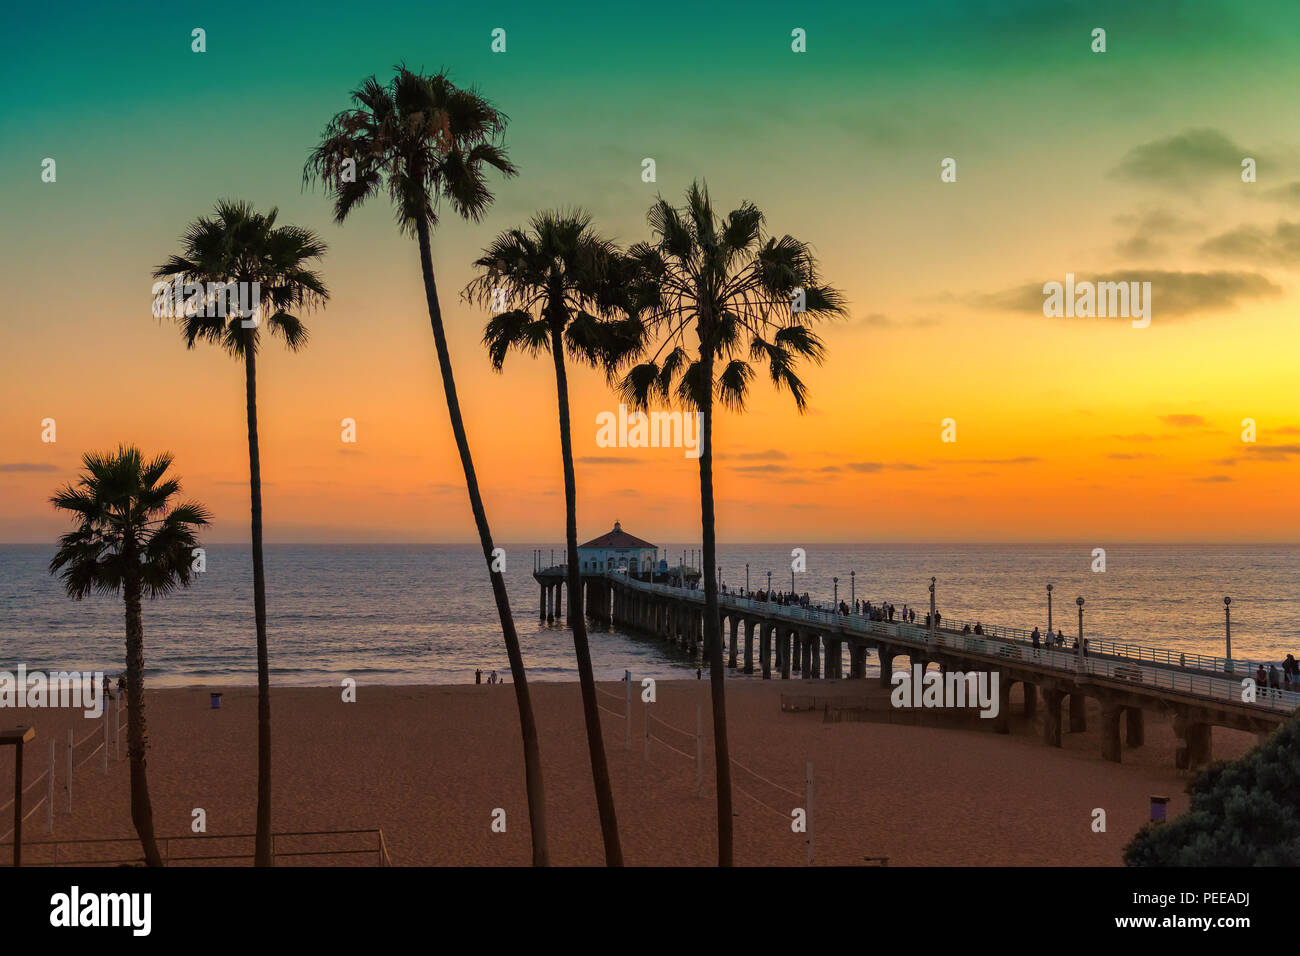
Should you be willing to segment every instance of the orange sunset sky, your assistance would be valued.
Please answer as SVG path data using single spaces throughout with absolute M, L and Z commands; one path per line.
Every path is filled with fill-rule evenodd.
M 663 26 L 654 49 L 607 36 L 591 64 L 527 36 L 551 29 L 544 18 L 519 20 L 515 52 L 493 61 L 486 41 L 438 47 L 359 34 L 309 79 L 248 49 L 268 70 L 232 80 L 214 43 L 214 76 L 168 77 L 164 60 L 150 95 L 113 71 L 115 51 L 99 47 L 95 109 L 78 112 L 79 46 L 43 51 L 71 77 L 3 119 L 7 296 L 0 361 L 0 542 L 49 541 L 64 528 L 46 498 L 75 472 L 81 452 L 127 441 L 174 453 L 186 490 L 216 513 L 210 541 L 247 539 L 248 468 L 241 367 L 209 346 L 187 353 L 177 331 L 150 316 L 150 270 L 176 249 L 183 228 L 221 197 L 244 198 L 322 234 L 331 247 L 320 266 L 333 298 L 310 322 L 311 346 L 296 356 L 269 340 L 259 365 L 262 464 L 268 541 L 468 541 L 474 533 L 436 367 L 414 242 L 398 234 L 382 199 L 339 228 L 320 193 L 300 189 L 301 165 L 324 123 L 360 78 L 400 60 L 447 66 L 511 115 L 506 141 L 521 176 L 494 184 L 497 202 L 480 225 L 446 216 L 435 238 L 436 268 L 469 435 L 495 536 L 502 541 L 560 541 L 564 511 L 551 364 L 513 355 L 498 376 L 479 341 L 487 314 L 458 300 L 480 248 L 537 209 L 581 205 L 622 244 L 649 236 L 643 215 L 658 193 L 678 202 L 692 178 L 704 177 L 722 210 L 749 198 L 767 213 L 769 229 L 811 242 L 827 278 L 848 296 L 850 317 L 823 328 L 827 363 L 804 369 L 812 409 L 802 417 L 759 376 L 747 414 L 720 413 L 715 425 L 719 539 L 726 541 L 1295 541 L 1300 535 L 1300 384 L 1295 271 L 1300 264 L 1300 148 L 1294 121 L 1297 62 L 1266 21 L 1210 4 L 1200 21 L 1160 21 L 1115 7 L 1109 53 L 1088 50 L 1088 18 L 955 23 L 931 44 L 927 24 L 901 20 L 852 49 L 854 12 L 810 16 L 807 59 L 789 52 L 789 18 L 772 11 L 711 41 L 720 77 L 672 76 L 651 90 L 641 79 L 663 56 L 692 63 L 700 40 Z M 595 416 L 618 406 L 599 374 L 570 369 L 581 539 L 622 524 L 653 541 L 699 539 L 698 464 L 676 449 L 599 449 Z M 1041 286 L 1066 276 L 1152 281 L 1152 325 L 1135 330 L 1127 319 L 1043 317 Z M 191 116 L 197 129 L 256 100 L 258 86 L 276 90 L 284 110 L 250 115 L 247 153 L 213 156 L 158 142 L 162 109 Z M 7 65 L 16 103 L 37 81 Z M 40 161 L 58 158 L 58 182 L 41 182 Z M 641 182 L 641 159 L 657 158 L 657 182 Z M 356 419 L 357 444 L 341 442 L 341 419 Z M 943 158 L 957 159 L 957 182 L 940 182 Z M 1256 160 L 1257 182 L 1242 182 L 1242 158 Z M 41 442 L 44 418 L 56 419 L 57 442 Z M 958 441 L 941 442 L 941 422 L 952 418 Z M 1257 441 L 1242 441 L 1246 418 L 1256 422 Z

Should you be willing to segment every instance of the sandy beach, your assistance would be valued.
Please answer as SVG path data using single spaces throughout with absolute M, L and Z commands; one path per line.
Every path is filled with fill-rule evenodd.
M 747 768 L 736 773 L 736 863 L 743 865 L 805 865 L 805 837 L 790 831 L 790 809 L 803 806 L 805 762 L 814 762 L 816 862 L 826 865 L 862 865 L 864 856 L 888 856 L 890 865 L 1120 865 L 1123 846 L 1147 818 L 1149 794 L 1167 795 L 1171 817 L 1186 809 L 1186 776 L 1173 769 L 1174 736 L 1168 722 L 1148 711 L 1145 747 L 1125 751 L 1122 766 L 1101 760 L 1095 703 L 1088 733 L 1065 734 L 1061 750 L 1042 745 L 1038 723 L 1021 718 L 1017 689 L 1011 736 L 999 736 L 978 719 L 950 727 L 874 722 L 827 722 L 821 713 L 781 711 L 781 694 L 859 693 L 864 682 L 728 681 L 727 694 L 732 757 Z M 274 831 L 381 828 L 394 865 L 527 865 L 531 860 L 515 696 L 511 686 L 360 686 L 354 703 L 342 703 L 341 692 L 323 688 L 275 688 L 273 693 Z M 644 761 L 642 704 L 634 694 L 632 746 L 625 747 L 622 683 L 601 684 L 602 715 L 626 860 L 632 865 L 710 865 L 714 860 L 714 791 L 708 681 L 660 681 L 653 715 L 686 735 L 652 724 L 655 734 L 681 753 L 653 740 L 649 763 Z M 252 833 L 255 812 L 256 692 L 242 687 L 225 689 L 222 709 L 209 708 L 209 687 L 148 691 L 149 781 L 158 836 L 188 835 L 194 808 L 206 811 L 208 833 Z M 603 861 L 577 682 L 531 685 L 541 739 L 552 859 L 558 865 L 600 865 Z M 35 725 L 38 737 L 27 751 L 24 778 L 32 782 L 47 768 L 49 736 L 58 740 L 54 840 L 131 837 L 126 760 L 111 763 L 107 777 L 97 755 L 74 773 L 73 811 L 67 812 L 63 764 L 68 726 L 83 738 L 93 727 L 78 711 L 5 710 L 0 723 Z M 1234 757 L 1255 746 L 1253 735 L 1214 728 L 1215 757 Z M 694 760 L 697 703 L 704 705 L 704 794 L 697 796 Z M 49 840 L 43 807 L 27 825 L 24 843 Z M 0 787 L 9 792 L 14 757 L 0 752 Z M 1092 831 L 1093 809 L 1107 811 L 1107 833 Z M 505 810 L 506 833 L 491 832 L 492 814 Z M 31 847 L 26 860 L 39 863 L 49 851 Z M 45 793 L 43 785 L 27 798 L 29 807 Z

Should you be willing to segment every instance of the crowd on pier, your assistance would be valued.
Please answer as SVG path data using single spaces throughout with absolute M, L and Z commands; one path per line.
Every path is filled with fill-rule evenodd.
M 890 603 L 854 599 L 851 605 L 840 599 L 837 610 L 840 614 L 862 616 L 872 621 L 917 624 L 916 610 L 904 604 L 900 610 Z M 1252 675 L 1258 687 L 1300 692 L 1300 661 L 1288 653 L 1284 661 L 1267 664 L 1260 663 Z M 746 591 L 742 588 L 729 591 L 724 584 L 721 593 L 784 606 L 792 606 L 804 609 L 832 610 L 812 601 L 808 593 L 785 592 L 772 590 Z M 1044 634 L 1036 626 L 1029 636 L 1034 649 L 1080 651 L 1080 643 L 1077 637 L 1068 643 L 1063 630 L 1059 628 L 1054 632 L 1049 628 Z M 981 622 L 963 624 L 960 633 L 971 635 L 984 635 L 986 631 Z M 930 615 L 927 611 L 921 618 L 922 625 L 928 629 L 930 625 Z M 1088 655 L 1088 638 L 1083 638 L 1082 653 Z M 942 623 L 942 615 L 935 611 L 935 627 Z

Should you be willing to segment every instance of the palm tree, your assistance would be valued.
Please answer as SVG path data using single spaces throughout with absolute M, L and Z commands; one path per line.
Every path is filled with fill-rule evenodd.
M 635 245 L 628 254 L 657 295 L 640 322 L 646 349 L 659 346 L 646 360 L 629 369 L 619 391 L 634 408 L 646 409 L 653 398 L 675 398 L 701 415 L 701 453 L 699 457 L 705 597 L 704 637 L 709 660 L 716 764 L 719 866 L 731 866 L 733 855 L 731 792 L 720 619 L 718 608 L 712 442 L 712 419 L 715 399 L 734 411 L 743 412 L 755 370 L 751 363 L 765 363 L 774 387 L 788 389 L 801 413 L 806 407 L 806 387 L 794 370 L 801 357 L 820 363 L 825 351 L 809 322 L 845 313 L 842 294 L 822 283 L 810 247 L 789 236 L 765 237 L 763 214 L 747 201 L 722 219 L 714 212 L 706 187 L 694 182 L 687 193 L 685 207 L 675 208 L 660 197 L 647 214 L 653 240 Z M 694 356 L 686 348 L 688 329 L 694 331 Z M 715 360 L 727 363 L 715 373 Z
M 495 549 L 479 488 L 457 395 L 432 262 L 431 237 L 442 202 L 466 221 L 480 221 L 493 200 L 486 178 L 489 167 L 509 176 L 516 172 L 499 142 L 508 119 L 475 91 L 457 88 L 444 74 L 423 75 L 399 66 L 393 79 L 384 85 L 372 76 L 350 94 L 355 106 L 333 116 L 304 166 L 304 183 L 320 180 L 333 200 L 335 221 L 343 223 L 354 209 L 383 189 L 393 202 L 400 231 L 417 239 L 427 307 L 452 427 L 508 653 L 520 720 L 534 865 L 543 866 L 549 862 L 539 747 L 522 655 L 503 576 L 493 555 Z
M 488 322 L 484 336 L 494 369 L 500 372 L 511 348 L 538 354 L 549 350 L 554 363 L 559 413 L 560 441 L 565 486 L 566 528 L 570 619 L 577 658 L 589 750 L 607 865 L 620 867 L 623 863 L 615 809 L 602 733 L 584 611 L 581 604 L 582 586 L 577 544 L 576 493 L 565 354 L 591 367 L 605 363 L 607 325 L 593 314 L 602 311 L 612 264 L 618 260 L 613 244 L 592 232 L 590 215 L 579 211 L 571 213 L 542 212 L 534 216 L 527 231 L 515 228 L 499 235 L 474 264 L 482 273 L 467 287 L 466 296 L 483 304 L 491 302 L 498 313 Z
M 128 753 L 130 764 L 131 814 L 148 866 L 163 866 L 155 838 L 146 771 L 147 738 L 144 705 L 144 677 L 142 595 L 146 589 L 151 599 L 192 583 L 193 549 L 197 548 L 196 529 L 209 523 L 210 514 L 195 501 L 169 507 L 169 501 L 181 491 L 178 479 L 165 476 L 174 459 L 165 453 L 146 463 L 138 447 L 122 445 L 115 453 L 83 455 L 84 472 L 76 483 L 64 486 L 50 500 L 56 508 L 73 513 L 79 526 L 60 538 L 60 546 L 49 566 L 50 574 L 59 574 L 68 595 L 77 601 L 94 592 L 125 595 L 126 688 L 128 711 Z
M 256 397 L 256 363 L 262 322 L 294 352 L 307 343 L 308 330 L 296 313 L 322 306 L 330 296 L 319 274 L 310 267 L 326 253 L 326 244 L 310 230 L 292 225 L 277 226 L 278 209 L 262 215 L 247 202 L 224 200 L 217 203 L 214 216 L 198 218 L 181 238 L 182 254 L 171 256 L 153 275 L 203 287 L 194 308 L 181 309 L 177 317 L 188 349 L 201 342 L 215 344 L 244 364 L 250 473 L 251 529 L 258 678 L 258 763 L 255 865 L 271 866 L 271 723 L 265 575 L 263 553 L 262 504 Z M 225 308 L 230 303 L 214 301 L 221 293 L 213 288 L 228 283 L 240 283 L 242 309 Z

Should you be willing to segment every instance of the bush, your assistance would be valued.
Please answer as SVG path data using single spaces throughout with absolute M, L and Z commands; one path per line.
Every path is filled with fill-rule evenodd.
M 1124 862 L 1130 866 L 1300 866 L 1300 719 L 1294 717 L 1262 744 L 1237 761 L 1213 763 L 1186 787 L 1191 799 L 1190 811 L 1168 823 L 1147 823 L 1125 849 Z

